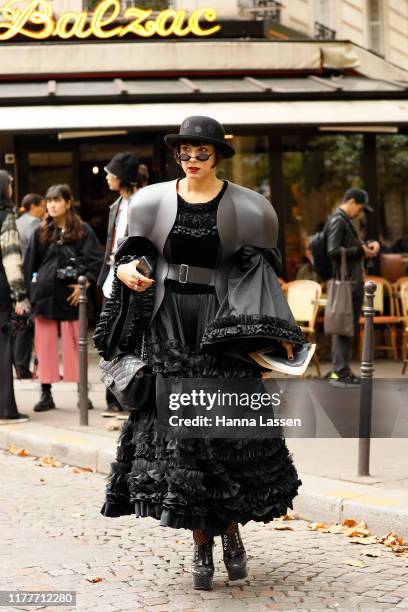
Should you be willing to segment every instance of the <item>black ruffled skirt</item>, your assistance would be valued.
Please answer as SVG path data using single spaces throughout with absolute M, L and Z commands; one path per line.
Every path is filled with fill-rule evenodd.
M 109 518 L 133 513 L 138 517 L 150 516 L 159 520 L 161 525 L 175 528 L 202 529 L 209 535 L 219 535 L 232 520 L 244 524 L 251 520 L 267 522 L 287 512 L 301 484 L 284 439 L 171 439 L 155 430 L 155 391 L 153 387 L 149 400 L 141 409 L 133 411 L 124 425 L 118 442 L 117 456 L 108 479 L 106 498 L 101 513 Z M 200 342 L 206 325 L 213 319 L 219 305 L 215 293 L 185 294 L 173 293 L 168 286 L 161 308 L 149 330 L 148 343 L 148 356 L 154 372 L 164 376 L 204 378 L 226 378 L 260 377 L 258 366 L 237 359 L 207 354 L 200 349 Z

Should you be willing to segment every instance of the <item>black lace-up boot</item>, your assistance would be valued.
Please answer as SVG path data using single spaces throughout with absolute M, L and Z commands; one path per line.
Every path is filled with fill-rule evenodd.
M 39 402 L 36 403 L 33 408 L 33 411 L 37 412 L 41 412 L 50 410 L 56 408 L 52 395 L 51 390 L 51 384 L 41 384 L 41 396 Z
M 213 547 L 214 543 L 212 539 L 207 542 L 200 544 L 194 542 L 194 553 L 191 570 L 192 574 L 193 588 L 203 590 L 211 590 L 213 585 L 214 568 L 213 559 Z
M 232 525 L 222 534 L 223 554 L 223 558 L 228 574 L 229 580 L 236 580 L 244 578 L 248 576 L 247 563 L 247 556 L 239 531 L 237 524 Z

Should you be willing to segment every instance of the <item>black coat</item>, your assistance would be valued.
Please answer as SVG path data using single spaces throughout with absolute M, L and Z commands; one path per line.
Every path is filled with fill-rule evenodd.
M 105 281 L 109 273 L 110 267 L 108 264 L 112 251 L 113 232 L 116 218 L 122 198 L 121 195 L 109 208 L 109 216 L 108 227 L 105 251 L 103 259 L 103 263 L 97 281 L 97 286 L 102 288 Z
M 363 283 L 363 266 L 364 252 L 361 241 L 349 217 L 340 209 L 337 210 L 328 221 L 327 228 L 327 249 L 329 258 L 332 260 L 335 274 L 339 274 L 341 259 L 341 247 L 346 248 L 346 257 L 349 277 L 359 283 Z
M 217 210 L 217 225 L 223 257 L 217 269 L 216 293 L 219 300 L 219 308 L 214 320 L 207 325 L 202 338 L 202 346 L 208 352 L 223 352 L 229 355 L 246 357 L 249 352 L 262 349 L 282 340 L 287 340 L 301 346 L 305 339 L 290 310 L 275 273 L 276 253 L 275 249 L 278 230 L 278 221 L 274 210 L 269 202 L 259 194 L 240 186 L 229 183 Z M 145 256 L 153 264 L 155 285 L 141 294 L 130 290 L 115 278 L 111 298 L 107 301 L 94 335 L 95 345 L 104 359 L 111 359 L 120 352 L 134 351 L 140 344 L 142 333 L 147 331 L 163 299 L 168 264 L 163 253 L 163 247 L 173 226 L 177 210 L 177 194 L 175 181 L 143 188 L 133 199 L 129 211 L 129 236 L 120 246 L 115 255 L 116 265 Z
M 70 256 L 75 257 L 78 275 L 85 275 L 90 282 L 96 283 L 102 262 L 102 254 L 100 245 L 91 227 L 83 222 L 84 235 L 79 241 L 62 245 L 55 244 L 47 245 L 42 244 L 39 239 L 40 228 L 36 228 L 29 243 L 24 260 L 24 272 L 34 313 L 50 319 L 63 320 L 78 320 L 78 306 L 73 307 L 67 302 L 67 298 L 73 291 L 67 286 L 73 282 L 57 279 L 57 270 L 65 267 Z M 33 273 L 37 273 L 36 282 L 32 282 Z

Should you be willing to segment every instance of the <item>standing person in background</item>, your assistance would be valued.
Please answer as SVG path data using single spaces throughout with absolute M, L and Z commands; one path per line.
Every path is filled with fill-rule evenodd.
M 44 196 L 30 193 L 25 196 L 21 203 L 21 207 L 25 210 L 24 214 L 17 219 L 16 224 L 20 237 L 22 256 L 24 257 L 29 241 L 34 231 L 40 224 L 46 210 Z M 17 331 L 14 339 L 13 348 L 13 359 L 17 377 L 21 379 L 31 379 L 32 375 L 30 367 L 33 339 L 33 326 L 27 324 Z
M 22 260 L 19 235 L 16 226 L 16 222 L 12 202 L 12 179 L 6 170 L 0 170 L 0 371 L 1 375 L 0 396 L 0 419 L 15 421 L 28 420 L 27 416 L 18 412 L 14 394 L 12 368 L 12 356 L 9 324 L 13 311 L 18 317 L 30 311 L 30 305 L 27 299 L 24 279 L 22 269 Z
M 73 198 L 68 184 L 50 186 L 45 197 L 48 215 L 34 232 L 25 255 L 24 268 L 27 284 L 30 288 L 30 296 L 35 316 L 35 347 L 39 363 L 38 375 L 41 383 L 41 399 L 34 407 L 34 411 L 39 412 L 56 408 L 51 393 L 51 383 L 60 381 L 58 347 L 58 325 L 61 329 L 64 382 L 79 382 L 79 358 L 78 354 L 79 320 L 78 304 L 81 289 L 76 279 L 82 275 L 86 276 L 89 283 L 96 282 L 102 260 L 100 246 L 91 227 L 82 221 L 73 208 Z
M 46 205 L 44 197 L 39 194 L 29 193 L 22 199 L 21 206 L 25 208 L 25 213 L 17 219 L 16 224 L 20 235 L 20 239 L 23 258 L 26 251 L 31 237 L 34 231 L 40 224 L 46 212 Z
M 119 192 L 119 196 L 110 207 L 106 246 L 102 268 L 97 283 L 102 289 L 105 303 L 111 294 L 114 275 L 114 255 L 118 245 L 118 241 L 127 235 L 127 224 L 128 208 L 131 196 L 141 187 L 148 183 L 149 176 L 147 166 L 140 164 L 138 158 L 130 152 L 122 152 L 115 155 L 105 168 L 108 187 L 112 191 Z M 106 394 L 107 411 L 111 413 L 124 411 L 108 388 Z
M 368 202 L 368 195 L 366 191 L 356 188 L 351 188 L 345 192 L 342 203 L 328 221 L 327 226 L 327 253 L 333 264 L 333 278 L 339 278 L 341 258 L 341 247 L 345 250 L 349 278 L 353 283 L 352 294 L 354 321 L 354 331 L 357 332 L 359 318 L 363 302 L 364 290 L 364 273 L 363 262 L 365 258 L 373 258 L 379 253 L 380 245 L 377 241 L 363 242 L 358 235 L 352 221 L 360 216 L 363 212 L 370 213 L 373 209 Z M 350 366 L 353 338 L 339 335 L 332 335 L 332 354 L 333 370 L 330 374 L 329 379 L 330 384 L 335 387 L 345 387 L 360 385 L 358 377 L 351 371 Z

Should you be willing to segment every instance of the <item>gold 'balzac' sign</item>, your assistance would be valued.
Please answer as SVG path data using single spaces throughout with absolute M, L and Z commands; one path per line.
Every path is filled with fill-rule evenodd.
M 53 15 L 51 4 L 46 0 L 32 0 L 23 8 L 18 0 L 11 0 L 0 9 L 0 41 L 10 40 L 19 35 L 38 40 L 44 40 L 53 37 L 64 39 L 97 37 L 102 39 L 115 38 L 121 38 L 129 34 L 143 38 L 147 38 L 157 35 L 161 37 L 167 37 L 171 35 L 182 37 L 191 34 L 200 37 L 210 36 L 221 29 L 220 24 L 205 29 L 199 21 L 213 22 L 217 19 L 215 9 L 207 8 L 202 8 L 195 11 L 186 20 L 186 11 L 169 9 L 164 10 L 150 18 L 152 10 L 130 7 L 124 11 L 124 25 L 117 25 L 121 10 L 120 0 L 104 0 L 98 4 L 91 15 L 84 11 L 80 12 L 67 12 L 56 19 Z

